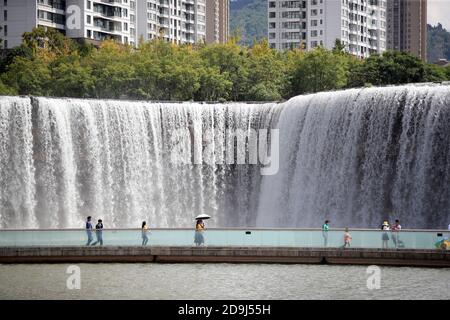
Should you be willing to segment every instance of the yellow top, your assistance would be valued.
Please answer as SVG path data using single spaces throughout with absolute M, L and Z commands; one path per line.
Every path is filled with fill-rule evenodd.
M 196 230 L 199 231 L 203 231 L 205 226 L 204 227 L 204 223 L 200 223 L 202 224 L 196 224 Z

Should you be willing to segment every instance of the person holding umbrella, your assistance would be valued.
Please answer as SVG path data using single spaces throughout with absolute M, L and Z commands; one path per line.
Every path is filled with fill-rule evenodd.
M 205 229 L 205 225 L 203 221 L 203 220 L 208 219 L 211 217 L 205 214 L 201 214 L 195 218 L 196 220 L 196 222 L 194 242 L 196 245 L 197 246 L 203 245 L 204 243 L 204 236 L 203 234 Z

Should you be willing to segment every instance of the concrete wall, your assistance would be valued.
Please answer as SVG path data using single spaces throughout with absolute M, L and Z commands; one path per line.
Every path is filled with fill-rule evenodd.
M 22 33 L 31 31 L 37 24 L 37 14 L 36 1 L 24 0 L 15 0 L 11 1 L 8 1 L 7 6 L 4 6 L 4 2 L 0 0 L 0 24 L 3 28 L 3 29 L 0 33 L 0 38 L 7 42 L 7 48 L 12 48 L 21 44 L 22 40 Z M 7 36 L 4 36 L 4 29 L 6 25 L 8 30 Z M 4 11 L 7 11 L 7 20 L 4 19 Z
M 23 247 L 19 248 L 9 247 L 0 247 L 0 263 L 41 263 L 122 262 L 151 262 L 184 263 L 194 262 L 203 263 L 251 263 L 334 264 L 383 265 L 421 267 L 450 267 L 450 251 L 428 250 L 406 250 L 356 249 L 295 248 L 289 247 L 284 248 L 266 247 L 117 247 Z

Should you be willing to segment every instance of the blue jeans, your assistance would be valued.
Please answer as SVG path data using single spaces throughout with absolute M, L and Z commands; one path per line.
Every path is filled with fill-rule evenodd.
M 148 238 L 147 234 L 142 234 L 142 244 L 143 246 L 147 244 L 149 239 Z
M 102 232 L 101 231 L 97 231 L 96 233 L 97 241 L 92 244 L 92 245 L 96 245 L 98 242 L 100 245 L 104 245 L 103 244 Z
M 88 239 L 86 245 L 87 246 L 89 246 L 93 240 L 92 231 L 87 230 L 86 232 L 87 234 Z

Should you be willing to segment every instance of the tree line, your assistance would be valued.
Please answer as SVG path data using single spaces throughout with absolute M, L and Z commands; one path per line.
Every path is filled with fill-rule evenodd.
M 345 53 L 338 40 L 333 51 L 320 48 L 307 52 L 296 49 L 281 52 L 271 49 L 264 39 L 251 47 L 239 46 L 237 36 L 225 44 L 176 45 L 158 39 L 147 42 L 141 42 L 137 48 L 105 40 L 99 47 L 74 41 L 51 29 L 37 28 L 24 34 L 22 45 L 5 53 L 0 62 L 0 94 L 87 98 L 119 98 L 174 101 L 278 101 L 302 94 L 330 90 L 368 86 L 392 85 L 409 83 L 450 81 L 450 68 L 425 63 L 410 54 L 390 51 L 362 60 Z

